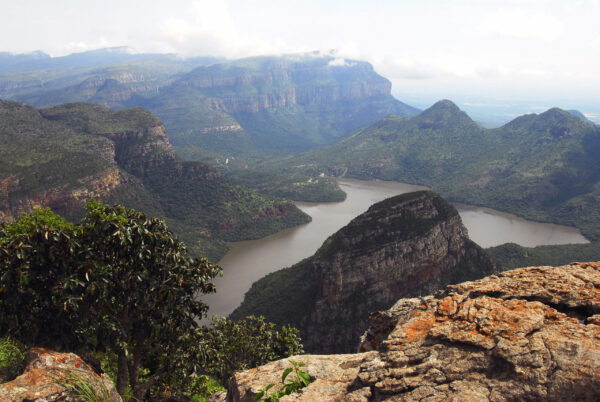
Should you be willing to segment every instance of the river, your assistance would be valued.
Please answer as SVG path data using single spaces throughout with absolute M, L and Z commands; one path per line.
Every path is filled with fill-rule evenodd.
M 231 249 L 219 262 L 224 272 L 224 276 L 215 280 L 217 294 L 203 295 L 202 300 L 210 305 L 209 315 L 229 315 L 240 303 L 252 283 L 271 272 L 291 265 L 313 254 L 329 236 L 350 222 L 353 218 L 366 211 L 372 204 L 395 195 L 425 189 L 425 187 L 395 182 L 365 181 L 346 179 L 339 179 L 338 184 L 347 195 L 346 201 L 334 203 L 310 203 L 296 202 L 298 207 L 312 217 L 312 222 L 291 229 L 285 230 L 261 239 L 234 243 Z M 455 204 L 467 229 L 471 239 L 483 247 L 490 247 L 508 242 L 512 242 L 531 247 L 539 245 L 577 243 L 588 242 L 577 229 L 565 226 L 528 221 L 511 214 L 501 212 L 486 208 Z

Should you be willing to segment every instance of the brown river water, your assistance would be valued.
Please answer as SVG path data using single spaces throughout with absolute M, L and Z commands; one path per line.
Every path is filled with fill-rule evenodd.
M 365 181 L 346 179 L 339 179 L 338 183 L 347 196 L 346 201 L 333 203 L 310 203 L 296 202 L 298 207 L 312 217 L 312 222 L 290 229 L 285 230 L 261 239 L 234 243 L 231 249 L 219 262 L 224 272 L 224 276 L 215 280 L 217 294 L 202 295 L 202 300 L 210 305 L 209 315 L 228 316 L 242 301 L 245 293 L 255 281 L 269 273 L 292 265 L 313 254 L 327 238 L 362 213 L 375 203 L 395 195 L 425 189 L 425 187 L 395 182 Z M 497 211 L 487 208 L 456 204 L 464 224 L 468 229 L 470 238 L 484 248 L 510 242 L 531 247 L 540 245 L 576 243 L 587 243 L 586 239 L 581 235 L 578 229 L 559 225 L 529 221 L 507 213 Z

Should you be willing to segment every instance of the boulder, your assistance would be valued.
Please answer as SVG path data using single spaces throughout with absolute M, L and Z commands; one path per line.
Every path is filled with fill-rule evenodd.
M 104 401 L 115 402 L 121 402 L 122 400 L 110 378 L 105 374 L 99 375 L 78 356 L 72 353 L 61 353 L 42 348 L 31 348 L 26 355 L 27 365 L 23 374 L 12 381 L 0 385 L 0 401 L 37 401 L 41 402 L 60 401 L 76 401 L 81 400 L 77 390 L 80 384 L 89 385 L 95 394 Z

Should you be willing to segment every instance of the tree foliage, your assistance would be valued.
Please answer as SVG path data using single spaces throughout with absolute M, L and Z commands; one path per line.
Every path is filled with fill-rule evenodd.
M 2 271 L 0 278 L 0 331 L 28 343 L 65 348 L 84 343 L 94 348 L 109 348 L 118 354 L 118 391 L 123 393 L 128 378 L 135 397 L 141 398 L 153 383 L 166 374 L 169 365 L 154 365 L 153 376 L 143 385 L 139 380 L 139 370 L 146 356 L 160 357 L 161 352 L 178 349 L 187 331 L 197 327 L 197 320 L 205 314 L 207 307 L 196 295 L 215 291 L 210 280 L 220 273 L 220 268 L 202 259 L 188 257 L 186 248 L 167 228 L 162 220 L 147 218 L 144 214 L 118 206 L 110 206 L 93 201 L 88 204 L 87 214 L 79 226 L 73 228 L 47 211 L 37 211 L 31 216 L 23 216 L 14 224 L 1 226 L 0 264 Z M 161 363 L 173 361 L 175 357 L 171 356 Z
M 225 318 L 213 317 L 211 326 L 205 326 L 197 329 L 198 341 L 195 352 L 202 366 L 201 371 L 226 385 L 227 381 L 233 374 L 235 370 L 241 370 L 259 366 L 268 362 L 285 357 L 303 353 L 303 348 L 296 328 L 289 326 L 277 328 L 275 324 L 265 321 L 263 316 L 250 316 L 236 322 Z
M 37 210 L 31 215 L 23 215 L 13 224 L 0 226 L 0 334 L 11 336 L 27 344 L 60 347 L 68 347 L 77 342 L 74 314 L 68 307 L 69 296 L 77 285 L 70 278 L 78 268 L 79 264 L 86 259 L 84 250 L 78 241 L 75 230 L 65 221 L 48 210 Z

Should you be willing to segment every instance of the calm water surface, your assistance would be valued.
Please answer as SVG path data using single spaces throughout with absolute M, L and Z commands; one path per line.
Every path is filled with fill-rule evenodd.
M 201 298 L 210 305 L 209 315 L 228 315 L 240 304 L 246 291 L 250 288 L 251 284 L 265 275 L 281 268 L 290 266 L 314 253 L 329 236 L 350 222 L 353 218 L 366 211 L 372 204 L 395 195 L 425 189 L 425 187 L 395 182 L 367 181 L 340 179 L 338 183 L 347 196 L 346 201 L 335 203 L 295 203 L 298 207 L 312 217 L 312 222 L 257 240 L 237 242 L 219 262 L 224 272 L 224 276 L 215 280 L 217 293 Z M 513 242 L 526 246 L 549 244 L 584 243 L 588 241 L 576 229 L 558 225 L 537 223 L 491 209 L 457 204 L 457 208 L 465 225 L 469 231 L 470 238 L 483 247 L 489 247 L 509 242 Z

